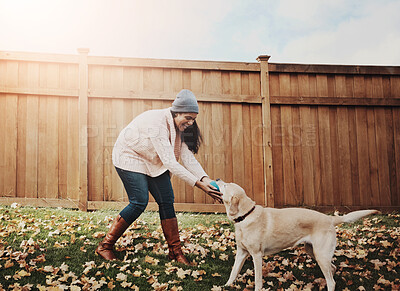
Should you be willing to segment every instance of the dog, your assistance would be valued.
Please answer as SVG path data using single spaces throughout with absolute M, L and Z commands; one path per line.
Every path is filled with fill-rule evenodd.
M 332 260 L 336 246 L 336 235 L 335 226 L 344 223 L 353 222 L 363 217 L 380 212 L 376 210 L 367 210 L 355 211 L 343 216 L 329 216 L 313 210 L 298 208 L 288 208 L 284 209 L 266 208 L 258 205 L 247 196 L 243 188 L 233 183 L 226 183 L 218 178 L 217 184 L 222 195 L 223 202 L 229 219 L 235 223 L 235 236 L 237 247 L 237 251 L 234 264 L 229 278 L 225 286 L 229 286 L 234 283 L 247 257 L 252 256 L 255 272 L 255 290 L 262 290 L 262 261 L 264 256 L 273 254 L 290 247 L 303 243 L 308 254 L 316 260 L 321 269 L 326 280 L 328 291 L 333 291 L 335 287 L 335 282 L 333 278 L 336 268 L 332 263 Z

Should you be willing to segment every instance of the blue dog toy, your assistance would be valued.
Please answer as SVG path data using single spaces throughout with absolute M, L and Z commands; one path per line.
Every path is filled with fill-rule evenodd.
M 220 191 L 219 187 L 216 182 L 216 180 L 215 182 L 214 180 L 209 183 L 216 188 L 218 189 L 216 190 L 220 192 Z

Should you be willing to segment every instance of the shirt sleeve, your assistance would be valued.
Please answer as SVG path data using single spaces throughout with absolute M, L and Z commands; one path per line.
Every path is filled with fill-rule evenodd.
M 151 137 L 151 141 L 161 161 L 166 168 L 174 175 L 183 180 L 193 187 L 198 179 L 194 174 L 189 171 L 176 160 L 173 147 L 170 142 L 167 134 L 161 134 L 156 137 Z
M 184 166 L 187 169 L 199 180 L 203 177 L 208 177 L 207 173 L 204 170 L 193 154 L 189 149 L 185 143 L 183 141 L 181 149 L 181 159 Z

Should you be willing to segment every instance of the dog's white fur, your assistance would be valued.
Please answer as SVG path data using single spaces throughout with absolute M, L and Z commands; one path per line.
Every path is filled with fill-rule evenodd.
M 226 287 L 234 283 L 247 257 L 252 255 L 255 272 L 255 290 L 262 290 L 262 256 L 273 254 L 304 242 L 306 251 L 317 261 L 326 279 L 328 291 L 333 291 L 335 287 L 335 282 L 333 278 L 336 268 L 332 263 L 332 259 L 336 245 L 336 235 L 335 226 L 342 223 L 355 221 L 365 216 L 379 212 L 375 210 L 365 210 L 352 212 L 343 216 L 329 216 L 313 210 L 298 208 L 277 209 L 271 208 L 266 208 L 256 205 L 254 201 L 249 198 L 241 187 L 233 183 L 226 183 L 220 180 L 216 182 L 221 191 L 228 218 L 233 220 L 246 214 L 255 206 L 254 210 L 242 221 L 235 224 L 235 233 L 237 248 L 236 258 Z

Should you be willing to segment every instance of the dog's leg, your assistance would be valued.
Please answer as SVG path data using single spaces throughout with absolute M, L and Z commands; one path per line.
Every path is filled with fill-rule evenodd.
M 243 249 L 238 246 L 234 264 L 230 275 L 229 279 L 225 285 L 226 286 L 232 285 L 236 279 L 245 261 L 249 254 L 246 250 Z
M 262 259 L 263 255 L 260 251 L 260 253 L 250 254 L 252 255 L 255 272 L 255 289 L 256 291 L 261 290 L 263 285 L 262 272 Z
M 312 244 L 308 243 L 305 243 L 305 249 L 306 253 L 312 257 L 314 260 L 315 258 L 315 254 L 314 256 L 313 248 Z
M 332 264 L 332 260 L 334 252 L 336 245 L 336 236 L 335 232 L 327 232 L 313 243 L 313 252 L 316 260 L 321 269 L 322 273 L 323 273 L 326 280 L 327 284 L 328 291 L 335 291 L 335 282 L 333 278 L 333 275 L 336 269 L 336 267 Z

